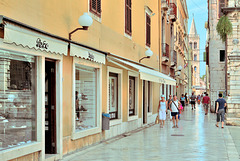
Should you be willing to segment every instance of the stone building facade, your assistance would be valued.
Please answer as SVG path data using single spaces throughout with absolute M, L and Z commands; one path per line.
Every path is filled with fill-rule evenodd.
M 232 24 L 233 30 L 232 35 L 228 35 L 227 37 L 226 44 L 227 54 L 226 52 L 227 58 L 227 63 L 226 61 L 227 67 L 227 92 L 228 98 L 227 96 L 228 111 L 227 116 L 226 123 L 230 125 L 240 125 L 240 92 L 239 94 L 240 88 L 240 50 L 239 46 L 240 34 L 240 1 L 229 0 L 228 3 L 225 3 L 225 7 L 222 8 L 223 13 L 228 16 L 229 19 Z
M 208 25 L 207 25 L 209 33 L 208 38 L 207 47 L 208 45 L 208 51 L 207 51 L 209 59 L 209 63 L 208 70 L 210 85 L 210 90 L 209 88 L 211 103 L 211 112 L 214 112 L 215 108 L 215 102 L 218 97 L 218 93 L 223 93 L 225 97 L 225 49 L 225 45 L 220 38 L 216 30 L 216 26 L 219 19 L 222 15 L 220 10 L 221 6 L 220 1 L 216 0 L 209 0 L 208 3 L 209 10 L 208 17 Z

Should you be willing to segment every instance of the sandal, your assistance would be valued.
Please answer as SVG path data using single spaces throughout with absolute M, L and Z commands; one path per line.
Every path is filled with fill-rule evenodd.
M 173 128 L 177 127 L 175 126 L 171 127 Z
M 177 128 L 179 128 L 177 124 L 176 127 Z
M 219 127 L 217 124 L 214 126 Z
M 223 128 L 225 127 L 220 127 Z

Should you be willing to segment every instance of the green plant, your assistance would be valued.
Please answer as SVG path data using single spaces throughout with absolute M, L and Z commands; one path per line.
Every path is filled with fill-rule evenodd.
M 216 29 L 221 38 L 224 43 L 226 40 L 227 35 L 231 35 L 232 33 L 233 27 L 232 29 L 232 24 L 226 15 L 225 15 L 221 17 L 218 22 Z

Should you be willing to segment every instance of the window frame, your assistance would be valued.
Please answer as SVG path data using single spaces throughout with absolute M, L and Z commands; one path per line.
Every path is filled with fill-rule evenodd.
M 114 126 L 115 125 L 120 124 L 122 123 L 123 115 L 122 117 L 123 112 L 122 103 L 122 93 L 123 89 L 122 91 L 123 85 L 122 86 L 123 78 L 123 70 L 121 69 L 116 68 L 108 66 L 107 69 L 107 103 L 109 100 L 109 81 L 108 83 L 109 79 L 109 73 L 114 73 L 118 74 L 118 119 L 111 119 L 110 122 L 110 126 Z M 107 113 L 109 113 L 109 104 L 107 104 Z
M 43 145 L 45 133 L 45 119 L 41 116 L 45 116 L 45 111 L 42 107 L 46 106 L 45 105 L 45 58 L 48 58 L 56 60 L 56 127 L 57 125 L 56 131 L 57 135 L 56 136 L 56 159 L 60 159 L 62 155 L 63 143 L 62 129 L 63 129 L 61 121 L 62 119 L 62 80 L 62 73 L 63 75 L 62 66 L 63 56 L 40 51 L 38 50 L 31 50 L 27 48 L 24 48 L 16 46 L 10 46 L 1 40 L 0 41 L 0 45 L 2 50 L 10 51 L 16 53 L 27 55 L 36 56 L 36 64 L 35 73 L 39 76 L 35 78 L 37 83 L 35 88 L 36 92 L 36 96 L 39 100 L 36 100 L 36 114 L 40 116 L 36 118 L 36 141 L 31 143 L 19 146 L 13 147 L 10 149 L 0 151 L 0 156 L 3 156 L 2 160 L 9 160 L 18 158 L 30 154 L 44 150 L 45 146 Z M 38 157 L 45 158 L 45 153 L 40 153 Z
M 102 4 L 101 0 L 89 0 L 89 11 L 93 14 L 100 18 L 101 18 L 101 13 L 102 11 L 101 6 L 102 8 L 101 2 Z M 96 10 L 93 9 L 92 5 L 92 1 L 96 1 Z M 100 2 L 100 13 L 98 10 L 98 6 Z
M 102 116 L 101 118 L 102 106 L 102 94 L 101 96 L 102 90 L 102 65 L 97 63 L 86 60 L 80 58 L 74 57 L 72 67 L 73 65 L 72 71 L 73 75 L 72 84 L 72 124 L 72 130 L 71 139 L 74 140 L 85 137 L 91 135 L 99 133 L 101 133 L 101 124 Z M 75 118 L 76 113 L 75 108 L 75 78 L 75 70 L 76 72 L 75 66 L 76 64 L 88 67 L 95 68 L 96 70 L 96 127 L 80 131 L 76 131 Z
M 138 97 L 139 89 L 139 73 L 137 72 L 128 71 L 128 84 L 127 83 L 128 87 L 128 104 L 127 111 L 128 121 L 130 121 L 138 119 L 138 113 L 139 115 L 138 108 L 139 106 L 138 105 L 139 95 Z M 129 115 L 129 82 L 130 78 L 129 80 L 130 77 L 134 77 L 135 79 L 135 115 Z
M 225 63 L 226 57 L 226 51 L 224 50 L 219 50 L 219 63 Z M 221 59 L 221 51 L 224 51 L 224 60 L 222 62 Z
M 146 12 L 145 14 L 145 18 L 146 30 L 145 28 L 146 32 L 146 46 L 150 48 L 151 46 L 151 18 L 150 14 Z M 148 21 L 149 19 L 149 23 Z
M 132 35 L 132 0 L 128 0 L 125 0 L 125 34 L 126 34 L 131 37 Z M 128 5 L 127 1 L 130 3 Z

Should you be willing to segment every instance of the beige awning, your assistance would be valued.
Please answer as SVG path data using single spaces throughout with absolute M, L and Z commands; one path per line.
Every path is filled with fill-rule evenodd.
M 83 47 L 72 44 L 70 46 L 70 56 L 74 56 L 86 59 L 92 61 L 99 63 L 105 64 L 105 55 L 89 49 L 87 49 Z
M 112 57 L 108 57 L 109 59 L 118 63 L 119 62 L 126 65 L 130 66 L 139 71 L 140 75 L 140 79 L 141 79 L 158 83 L 161 83 L 171 85 L 176 85 L 176 80 L 175 80 L 168 76 L 164 74 L 149 68 L 131 62 L 118 58 Z
M 7 23 L 5 26 L 4 31 L 4 38 L 3 42 L 6 43 L 20 45 L 24 47 L 27 47 L 31 49 L 39 50 L 57 54 L 62 54 L 67 56 L 68 48 L 68 43 L 63 41 L 40 34 L 36 32 L 31 31 L 27 29 Z

